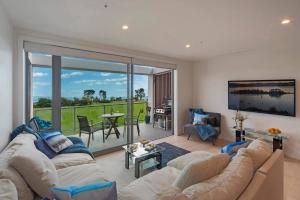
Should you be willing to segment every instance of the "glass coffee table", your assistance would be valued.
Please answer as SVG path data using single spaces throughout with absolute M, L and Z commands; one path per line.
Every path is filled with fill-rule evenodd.
M 131 160 L 134 165 L 135 171 L 135 178 L 139 178 L 141 174 L 141 171 L 144 170 L 155 167 L 159 170 L 162 166 L 162 152 L 166 149 L 160 146 L 156 146 L 151 150 L 146 150 L 142 143 L 137 142 L 139 143 L 133 143 L 138 146 L 135 150 L 131 150 L 127 145 L 122 147 L 125 149 L 125 168 L 129 170 L 129 164 Z

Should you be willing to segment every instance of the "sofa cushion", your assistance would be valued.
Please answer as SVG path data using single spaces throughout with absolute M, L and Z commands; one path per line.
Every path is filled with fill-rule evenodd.
M 172 184 L 179 175 L 181 170 L 168 166 L 160 170 L 155 171 L 136 180 L 124 188 L 121 189 L 118 196 L 120 200 L 146 200 L 169 199 L 174 199 L 175 196 L 181 192 L 178 188 L 172 186 Z
M 249 145 L 246 149 L 247 152 L 251 157 L 253 161 L 254 166 L 254 170 L 256 170 L 261 167 L 266 160 L 271 156 L 273 151 L 270 145 L 266 142 L 260 139 L 257 139 L 255 140 L 249 144 Z
M 88 184 L 105 181 L 108 181 L 108 178 L 106 178 L 104 171 L 101 170 L 97 164 L 93 163 L 90 164 L 84 164 L 76 166 L 73 166 L 57 170 L 59 181 L 59 186 L 81 185 Z
M 206 160 L 214 155 L 215 154 L 209 153 L 211 152 L 201 151 L 195 151 L 190 153 L 189 153 L 172 160 L 167 163 L 168 166 L 176 168 L 180 170 L 181 170 L 190 163 L 196 161 L 201 161 Z
M 230 156 L 227 154 L 218 154 L 216 155 L 211 157 L 206 160 L 202 161 L 196 161 L 191 163 L 185 167 L 184 168 L 176 179 L 173 184 L 173 186 L 180 188 L 182 190 L 190 186 L 208 179 L 217 175 L 227 166 L 230 160 Z
M 10 165 L 16 169 L 24 178 L 34 191 L 42 197 L 50 197 L 51 194 L 49 188 L 58 185 L 58 179 L 55 167 L 53 163 L 42 153 L 36 149 L 32 147 L 23 145 L 14 153 L 13 157 L 9 160 Z
M 35 139 L 34 143 L 37 149 L 43 153 L 50 159 L 54 158 L 57 154 L 57 153 L 50 148 L 43 138 L 40 138 L 36 140 Z
M 13 182 L 8 179 L 0 179 L 0 199 L 5 200 L 18 200 L 18 194 L 15 186 Z
M 17 146 L 24 145 L 28 146 L 35 147 L 34 142 L 36 139 L 36 137 L 34 135 L 30 134 L 21 134 L 19 135 L 8 144 L 4 150 L 5 150 L 17 145 Z
M 202 114 L 194 113 L 193 125 L 196 125 L 207 124 L 207 118 L 210 116 L 206 114 Z
M 49 132 L 43 132 L 42 137 L 44 140 L 48 145 L 54 152 L 58 153 L 67 148 L 73 145 L 72 141 L 66 137 L 67 136 L 62 135 L 62 133 L 58 131 L 51 131 Z
M 21 134 L 14 139 L 0 154 L 0 179 L 8 179 L 12 181 L 12 182 L 15 186 L 17 190 L 19 199 L 26 200 L 32 200 L 33 198 L 33 193 L 21 175 L 13 168 L 9 166 L 8 162 L 15 152 L 21 145 L 21 143 L 29 145 L 34 145 L 32 141 L 36 138 L 32 135 L 26 134 Z
M 253 164 L 252 160 L 249 156 L 241 155 L 236 155 L 228 165 L 223 171 L 222 173 L 212 178 L 200 183 L 191 186 L 185 189 L 183 192 L 189 199 L 194 200 L 217 200 L 215 199 L 222 200 L 230 200 L 237 199 L 247 186 L 251 180 L 253 173 Z
M 82 164 L 95 163 L 95 161 L 90 155 L 83 153 L 70 153 L 66 154 L 60 154 L 51 159 L 54 164 L 56 168 L 56 169 L 60 169 L 72 166 L 80 165 Z

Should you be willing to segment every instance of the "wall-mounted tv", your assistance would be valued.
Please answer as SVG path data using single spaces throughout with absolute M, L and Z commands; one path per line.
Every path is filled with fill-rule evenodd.
M 296 117 L 296 83 L 295 79 L 286 79 L 284 80 L 252 80 L 232 81 L 228 81 L 228 107 L 229 109 L 245 111 L 272 114 Z

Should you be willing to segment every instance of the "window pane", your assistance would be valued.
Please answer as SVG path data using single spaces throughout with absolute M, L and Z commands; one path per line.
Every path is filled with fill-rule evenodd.
M 33 66 L 32 69 L 32 84 L 33 94 L 32 98 L 33 106 L 33 115 L 40 118 L 41 119 L 50 122 L 52 121 L 52 105 L 51 107 L 52 101 L 52 69 L 51 67 L 43 66 Z

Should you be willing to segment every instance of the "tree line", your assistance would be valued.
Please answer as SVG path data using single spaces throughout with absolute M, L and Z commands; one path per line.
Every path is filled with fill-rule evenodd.
M 99 97 L 95 95 L 96 91 L 92 89 L 88 89 L 83 91 L 83 96 L 80 98 L 75 97 L 72 99 L 67 98 L 63 97 L 61 99 L 61 106 L 79 106 L 90 105 L 96 103 L 108 103 L 116 101 L 127 101 L 127 99 L 126 98 L 118 97 L 113 97 L 113 96 L 108 99 L 107 96 L 107 91 L 101 89 L 98 93 Z M 43 98 L 39 98 L 37 102 L 35 102 L 33 106 L 37 108 L 51 107 L 52 100 L 50 98 L 46 98 L 42 97 Z M 142 100 L 145 98 L 145 92 L 143 88 L 142 88 L 135 90 L 135 94 L 134 99 L 135 101 Z

